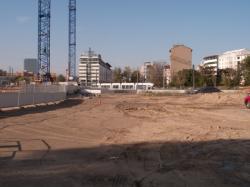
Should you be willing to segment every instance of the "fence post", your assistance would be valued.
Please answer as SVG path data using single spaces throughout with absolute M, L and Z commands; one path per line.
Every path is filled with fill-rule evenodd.
M 17 105 L 17 107 L 20 107 L 20 96 L 21 88 L 18 92 Z
M 35 85 L 33 85 L 32 93 L 33 99 L 33 105 L 35 105 Z

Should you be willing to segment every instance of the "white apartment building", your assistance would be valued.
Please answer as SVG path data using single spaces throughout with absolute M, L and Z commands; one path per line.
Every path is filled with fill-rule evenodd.
M 82 85 L 89 86 L 96 86 L 100 83 L 108 83 L 112 82 L 112 73 L 111 66 L 110 64 L 103 61 L 100 54 L 95 54 L 90 48 L 89 51 L 86 53 L 82 54 L 80 58 L 79 69 L 79 81 L 80 81 Z
M 219 56 L 218 67 L 218 69 L 222 69 L 231 68 L 236 70 L 237 69 L 239 64 L 248 56 L 250 56 L 250 51 L 246 49 L 240 49 L 238 50 L 228 51 Z
M 203 67 L 208 67 L 212 69 L 215 75 L 217 75 L 218 71 L 218 67 L 219 55 L 211 55 L 206 57 L 205 58 L 204 56 L 203 61 L 201 65 Z

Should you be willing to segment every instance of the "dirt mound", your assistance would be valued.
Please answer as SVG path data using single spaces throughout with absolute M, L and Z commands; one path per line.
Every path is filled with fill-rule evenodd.
M 124 112 L 123 113 L 132 117 L 141 118 L 150 118 L 150 116 L 155 115 L 159 116 L 164 115 L 170 112 L 170 111 L 166 109 L 166 105 L 163 103 L 156 103 L 158 102 L 152 103 L 129 103 L 125 101 L 124 102 L 117 104 L 116 107 L 120 112 Z

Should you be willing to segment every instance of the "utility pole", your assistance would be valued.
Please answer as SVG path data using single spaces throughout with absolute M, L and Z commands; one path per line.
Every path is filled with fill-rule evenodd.
M 139 70 L 137 68 L 137 85 L 139 81 Z
M 68 35 L 69 43 L 68 60 L 68 78 L 71 79 L 75 79 L 76 77 L 76 0 L 69 0 L 69 37 Z
M 51 14 L 50 10 L 51 6 L 51 0 L 38 0 L 38 53 L 39 73 L 39 78 L 40 80 L 45 82 L 50 81 L 50 33 L 50 22 Z
M 165 67 L 163 65 L 163 90 L 165 87 L 165 75 L 166 71 L 165 73 Z
M 192 77 L 193 81 L 193 91 L 195 88 L 195 66 L 193 65 L 192 69 L 192 73 L 193 77 L 192 75 L 193 79 Z

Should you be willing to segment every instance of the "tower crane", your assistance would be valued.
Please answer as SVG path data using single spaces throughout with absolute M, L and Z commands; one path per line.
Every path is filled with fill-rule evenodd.
M 74 80 L 76 77 L 76 0 L 69 0 L 69 33 L 68 39 L 69 39 L 68 64 L 68 79 L 70 80 Z
M 43 82 L 45 82 L 50 81 L 51 77 L 50 72 L 50 29 L 51 7 L 51 0 L 38 0 L 38 53 L 39 75 L 39 80 Z M 68 79 L 74 80 L 76 77 L 76 0 L 69 0 L 69 33 L 68 38 L 69 42 L 68 47 L 69 47 L 68 52 Z
M 51 5 L 51 0 L 38 0 L 38 54 L 39 74 L 39 79 L 44 82 L 50 81 L 50 27 L 51 9 L 50 11 Z

